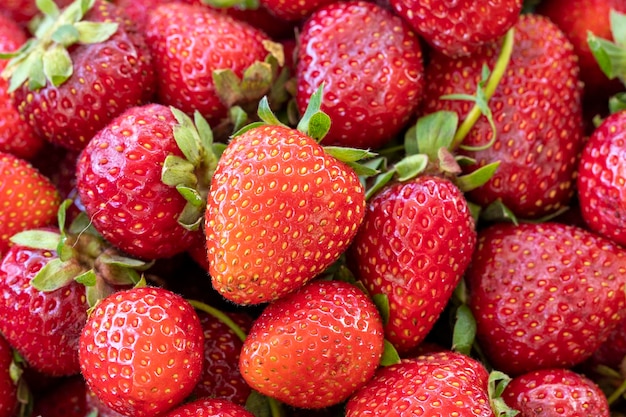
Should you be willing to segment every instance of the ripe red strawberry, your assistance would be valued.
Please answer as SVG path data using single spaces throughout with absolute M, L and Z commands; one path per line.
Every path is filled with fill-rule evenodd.
M 199 399 L 181 406 L 164 415 L 164 417 L 252 417 L 254 415 L 241 406 L 223 399 L 213 398 L 206 398 L 204 399 Z
M 489 374 L 481 363 L 471 358 L 455 352 L 441 352 L 412 359 L 404 359 L 398 364 L 381 368 L 372 379 L 349 399 L 346 406 L 346 417 L 371 416 L 380 416 L 397 417 L 411 415 L 420 415 L 436 417 L 458 416 L 493 417 L 494 413 L 491 409 L 487 391 Z
M 4 337 L 0 335 L 0 417 L 14 417 L 18 405 L 17 390 L 17 385 L 11 375 L 10 368 L 13 361 L 13 352 L 11 347 Z
M 385 295 L 389 302 L 389 319 L 385 326 L 386 338 L 400 351 L 410 350 L 422 342 L 443 310 L 471 260 L 476 241 L 476 233 L 470 211 L 461 191 L 447 179 L 431 176 L 421 176 L 406 182 L 397 182 L 387 186 L 368 202 L 364 222 L 357 235 L 350 250 L 352 268 L 357 278 L 363 282 L 372 296 Z
M 515 24 L 518 19 L 522 6 L 522 0 L 493 0 L 477 2 L 470 0 L 464 0 L 451 2 L 440 0 L 390 0 L 392 5 L 398 14 L 404 18 L 434 49 L 451 57 L 469 55 L 475 51 L 482 45 L 496 40 Z
M 492 128 L 485 117 L 480 118 L 471 130 L 462 145 L 481 147 L 481 150 L 459 150 L 464 154 L 476 160 L 477 164 L 469 166 L 468 171 L 500 160 L 498 170 L 486 184 L 470 192 L 467 198 L 483 207 L 500 199 L 516 216 L 524 218 L 538 218 L 555 212 L 569 203 L 574 191 L 577 158 L 583 143 L 578 68 L 572 46 L 561 31 L 545 17 L 523 15 L 515 26 L 513 51 L 508 67 L 489 102 L 497 133 L 494 144 L 488 146 L 493 139 Z M 467 58 L 451 59 L 441 55 L 433 56 L 426 73 L 426 90 L 423 109 L 426 114 L 445 109 L 455 111 L 462 120 L 475 103 L 461 100 L 442 100 L 440 96 L 454 93 L 474 94 L 481 75 L 483 65 L 493 68 L 499 53 L 497 46 L 484 46 Z
M 21 119 L 17 110 L 13 105 L 12 101 L 8 92 L 8 83 L 4 78 L 0 77 L 0 151 L 12 154 L 24 159 L 30 159 L 34 157 L 41 148 L 43 144 L 43 139 L 36 135 L 31 127 L 25 121 Z M 17 50 L 27 39 L 26 33 L 20 26 L 8 17 L 0 13 L 0 52 L 11 52 Z M 8 61 L 0 59 L 0 72 L 4 69 Z
M 341 402 L 372 377 L 379 364 L 383 350 L 383 333 L 381 316 L 373 303 L 357 286 L 341 281 L 318 281 L 310 283 L 299 290 L 269 305 L 256 320 L 244 343 L 240 359 L 240 368 L 244 377 L 253 389 L 295 407 L 310 408 L 324 408 Z
M 196 109 L 214 126 L 227 115 L 227 107 L 220 101 L 213 78 L 214 70 L 231 69 L 236 76 L 241 77 L 245 69 L 256 61 L 263 61 L 268 53 L 263 44 L 270 39 L 259 30 L 253 28 L 222 13 L 203 6 L 182 4 L 172 2 L 158 7 L 150 11 L 146 26 L 146 39 L 152 53 L 158 81 L 158 99 L 160 103 L 173 106 L 191 115 Z
M 626 111 L 621 111 L 610 116 L 592 133 L 583 150 L 578 169 L 578 185 L 579 203 L 584 220 L 592 230 L 626 247 Z
M 47 225 L 53 223 L 56 219 L 56 215 L 60 199 L 58 192 L 48 178 L 45 177 L 29 163 L 12 155 L 0 152 L 0 174 L 2 178 L 0 182 L 0 194 L 2 198 L 2 204 L 0 204 L 0 256 L 4 254 L 11 245 L 9 238 L 20 231 Z
M 203 340 L 202 329 L 197 315 L 189 303 L 175 293 L 159 288 L 139 287 L 114 293 L 100 302 L 91 313 L 80 338 L 80 369 L 89 387 L 105 405 L 122 414 L 140 417 L 157 415 L 167 411 L 181 402 L 190 394 L 201 376 L 203 357 Z
M 25 26 L 35 17 L 39 14 L 36 4 L 36 0 L 3 0 L 0 6 L 0 12 L 8 17 L 13 21 L 21 25 Z M 71 3 L 72 0 L 53 0 L 60 7 L 64 7 Z
M 349 245 L 363 219 L 365 203 L 363 187 L 353 169 L 329 154 L 313 139 L 301 131 L 281 125 L 261 125 L 233 138 L 220 159 L 211 184 L 206 211 L 207 258 L 213 285 L 224 297 L 240 304 L 257 304 L 277 299 L 298 288 L 315 277 L 339 258 Z
M 407 24 L 387 10 L 375 4 L 362 1 L 335 2 L 317 11 L 309 18 L 301 31 L 297 70 L 297 101 L 300 112 L 304 112 L 314 91 L 324 82 L 325 97 L 322 108 L 332 119 L 330 131 L 324 139 L 324 144 L 377 149 L 396 136 L 414 114 L 422 97 L 424 69 L 419 41 Z
M 498 224 L 479 232 L 478 248 L 466 275 L 469 292 L 469 304 L 477 321 L 477 336 L 485 354 L 496 369 L 515 375 L 534 370 L 555 367 L 570 367 L 590 357 L 624 316 L 626 273 L 626 251 L 607 240 L 580 228 L 554 223 L 520 225 Z
M 76 22 L 76 15 L 83 16 L 75 11 L 81 8 L 81 1 L 76 1 L 57 17 L 50 15 L 42 26 L 58 25 L 62 22 L 80 28 L 83 22 L 97 22 L 101 24 L 73 42 L 66 56 L 61 46 L 52 40 L 52 31 L 37 31 L 38 37 L 24 53 L 15 57 L 6 69 L 11 77 L 10 90 L 15 89 L 14 102 L 23 118 L 42 136 L 55 143 L 67 148 L 81 150 L 92 136 L 116 116 L 128 108 L 149 101 L 153 95 L 154 72 L 151 64 L 150 55 L 145 45 L 143 38 L 122 11 L 109 2 L 101 0 L 86 2 L 91 7 L 81 22 Z M 53 51 L 31 65 L 26 56 L 37 56 L 38 47 Z M 39 64 L 49 69 L 42 74 Z
M 336 2 L 336 0 L 311 0 L 295 1 L 273 0 L 260 0 L 260 4 L 276 16 L 282 19 L 290 21 L 297 21 L 302 20 L 312 14 L 315 10 L 332 3 Z
M 0 264 L 0 330 L 12 347 L 16 349 L 31 367 L 42 373 L 54 376 L 71 375 L 79 372 L 78 353 L 78 340 L 86 319 L 88 306 L 84 286 L 74 281 L 70 282 L 62 287 L 52 291 L 37 290 L 31 283 L 36 274 L 53 259 L 58 259 L 56 252 L 42 249 L 33 249 L 14 244 L 6 253 Z
M 540 415 L 546 417 L 558 417 L 562 416 L 575 417 L 584 417 L 588 416 L 601 417 L 610 417 L 609 405 L 604 394 L 596 384 L 587 378 L 570 370 L 557 368 L 535 371 L 513 378 L 501 396 L 509 406 L 519 411 L 518 417 L 534 417 Z
M 160 104 L 149 104 L 128 109 L 95 135 L 80 155 L 77 165 L 77 187 L 81 201 L 95 228 L 112 244 L 133 256 L 145 259 L 166 258 L 186 250 L 193 241 L 193 233 L 177 222 L 187 202 L 175 188 L 165 184 L 162 180 L 163 167 L 168 156 L 183 157 L 183 153 L 177 144 L 174 131 L 179 125 L 171 109 Z

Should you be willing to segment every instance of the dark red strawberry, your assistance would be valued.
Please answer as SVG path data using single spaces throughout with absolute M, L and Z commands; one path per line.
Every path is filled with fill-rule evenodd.
M 380 361 L 383 350 L 383 333 L 381 317 L 372 301 L 357 287 L 342 281 L 318 281 L 310 283 L 299 290 L 269 305 L 256 320 L 244 343 L 240 359 L 240 368 L 244 377 L 253 389 L 295 407 L 312 408 L 324 408 L 341 402 L 372 377 Z
M 386 338 L 401 351 L 407 351 L 422 342 L 443 310 L 471 260 L 476 241 L 476 233 L 469 208 L 460 190 L 447 179 L 431 176 L 422 176 L 413 180 L 390 184 L 368 201 L 364 222 L 357 235 L 350 250 L 351 265 L 356 277 L 363 282 L 372 296 L 384 295 L 389 301 L 389 319 L 385 326 Z
M 0 12 L 8 17 L 13 21 L 23 26 L 25 26 L 35 17 L 40 13 L 36 4 L 36 0 L 3 0 L 0 6 Z M 60 7 L 64 7 L 71 3 L 72 0 L 53 0 Z
M 478 164 L 468 165 L 466 172 L 500 160 L 498 170 L 485 185 L 469 192 L 468 198 L 483 207 L 499 200 L 516 215 L 523 218 L 539 218 L 555 212 L 569 204 L 574 192 L 577 157 L 583 144 L 580 97 L 581 87 L 578 80 L 578 67 L 572 45 L 561 31 L 545 17 L 523 15 L 515 26 L 513 51 L 508 66 L 489 103 L 493 116 L 496 138 L 486 117 L 480 118 L 469 132 L 459 152 L 476 160 Z M 423 110 L 428 113 L 444 109 L 455 111 L 463 120 L 474 105 L 472 101 L 440 99 L 444 95 L 460 93 L 473 95 L 480 80 L 483 66 L 493 69 L 501 49 L 493 45 L 482 47 L 468 58 L 452 59 L 439 54 L 433 56 L 426 73 L 426 93 Z M 463 146 L 477 148 L 463 150 Z
M 493 0 L 477 2 L 470 0 L 453 1 L 437 0 L 390 0 L 392 5 L 398 14 L 404 18 L 434 49 L 451 57 L 471 54 L 484 44 L 495 41 L 514 25 L 518 19 L 522 6 L 522 0 Z
M 494 417 L 487 392 L 489 375 L 484 366 L 479 362 L 467 356 L 453 352 L 441 352 L 412 359 L 403 359 L 401 363 L 379 369 L 375 376 L 349 399 L 346 406 L 346 417 L 377 416 L 397 417 L 411 415 L 438 416 Z
M 550 417 L 584 417 L 588 416 L 601 417 L 609 417 L 609 405 L 604 394 L 596 384 L 587 378 L 570 370 L 557 368 L 535 371 L 513 378 L 501 396 L 509 406 L 519 411 L 518 417 L 533 417 L 537 416 Z
M 13 351 L 11 347 L 4 337 L 0 335 L 0 417 L 13 417 L 18 408 L 17 386 L 17 382 L 13 380 L 11 373 L 11 368 L 13 360 Z
M 377 149 L 396 136 L 414 114 L 422 97 L 423 83 L 423 68 L 421 47 L 417 38 L 408 26 L 399 18 L 380 6 L 363 1 L 336 2 L 320 9 L 309 18 L 301 31 L 297 70 L 297 101 L 300 112 L 304 112 L 314 91 L 323 83 L 325 94 L 322 109 L 332 120 L 330 131 L 324 139 L 324 144 Z
M 77 28 L 78 37 L 65 39 L 63 46 L 55 42 L 61 35 L 52 30 L 42 30 L 25 51 L 13 59 L 6 70 L 11 77 L 9 90 L 14 90 L 14 101 L 22 116 L 35 130 L 38 134 L 59 145 L 76 150 L 82 149 L 94 134 L 125 109 L 145 102 L 151 99 L 154 89 L 154 75 L 149 54 L 142 36 L 122 11 L 109 2 L 101 0 L 76 1 L 57 17 L 54 13 L 48 15 L 42 27 L 59 27 L 64 23 Z M 90 7 L 83 20 L 78 22 L 82 16 L 82 2 Z M 85 31 L 85 22 L 95 22 L 101 25 L 90 25 L 90 31 Z M 41 49 L 52 51 L 41 58 Z M 40 58 L 27 60 L 27 56 Z
M 162 414 L 180 403 L 191 393 L 201 376 L 203 359 L 203 340 L 202 329 L 197 315 L 189 303 L 179 296 L 167 290 L 148 287 L 140 287 L 129 290 L 120 291 L 102 300 L 91 313 L 80 338 L 80 367 L 89 387 L 105 405 L 122 414 L 140 417 Z
M 254 417 L 252 413 L 251 413 L 241 406 L 223 399 L 213 398 L 206 398 L 204 399 L 199 399 L 181 406 L 164 415 L 163 417 Z
M 494 367 L 512 375 L 517 375 L 533 370 L 555 367 L 570 367 L 590 357 L 624 316 L 626 273 L 626 251 L 607 240 L 580 228 L 556 223 L 538 224 L 498 224 L 479 232 L 478 247 L 466 276 L 469 292 L 469 304 L 477 321 L 477 336 L 483 351 Z
M 6 253 L 11 244 L 9 238 L 18 232 L 54 223 L 60 199 L 58 192 L 52 183 L 29 163 L 12 155 L 0 152 L 0 174 L 2 178 L 0 182 L 0 194 L 2 198 L 2 204 L 0 204 L 0 256 Z
M 584 220 L 592 230 L 626 247 L 626 111 L 621 111 L 610 116 L 592 133 L 583 150 L 578 171 L 578 187 L 579 203 Z
M 86 386 L 82 376 L 77 376 L 69 379 L 62 380 L 56 384 L 54 388 L 50 390 L 43 396 L 37 399 L 34 406 L 33 415 L 43 417 L 85 417 L 89 411 L 86 401 Z

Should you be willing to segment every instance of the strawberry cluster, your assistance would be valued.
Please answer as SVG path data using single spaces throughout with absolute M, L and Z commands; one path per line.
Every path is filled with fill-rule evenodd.
M 0 417 L 367 416 L 605 416 L 626 411 L 626 91 L 626 2 L 622 0 L 458 0 L 4 0 L 0 10 Z

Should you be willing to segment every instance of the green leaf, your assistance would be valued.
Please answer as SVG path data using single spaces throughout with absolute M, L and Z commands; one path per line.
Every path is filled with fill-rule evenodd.
M 77 276 L 76 276 L 74 280 L 78 283 L 85 286 L 95 286 L 97 282 L 97 276 L 94 270 L 93 269 L 90 269 Z
M 194 113 L 194 122 L 195 128 L 198 133 L 198 137 L 202 150 L 212 149 L 214 139 L 213 132 L 210 125 L 204 116 L 200 112 L 196 110 Z
M 417 123 L 410 126 L 405 133 L 404 138 L 404 146 L 406 155 L 413 155 L 419 153 L 419 149 L 417 137 Z
M 609 105 L 608 103 L 610 113 L 613 114 L 621 111 L 626 110 L 626 92 L 621 92 L 609 98 Z
M 370 177 L 378 174 L 379 172 L 378 170 L 370 168 L 369 166 L 356 162 L 352 162 L 349 161 L 344 163 L 349 166 L 359 177 Z
M 37 290 L 46 292 L 56 290 L 62 288 L 67 285 L 83 272 L 83 267 L 76 262 L 72 260 L 65 262 L 58 258 L 54 258 L 45 265 L 35 276 L 31 281 L 31 285 Z
M 52 0 L 36 0 L 36 5 L 39 11 L 48 16 L 52 18 L 58 18 L 60 11 L 56 3 Z
M 429 159 L 434 161 L 437 160 L 438 152 L 441 147 L 449 149 L 453 141 L 458 125 L 458 116 L 455 112 L 447 111 L 439 111 L 420 118 L 417 122 L 415 131 L 418 147 L 420 153 L 428 155 Z
M 128 268 L 140 271 L 144 271 L 151 267 L 155 262 L 149 262 L 116 254 L 105 252 L 98 256 L 98 261 L 104 264 L 117 266 L 121 267 Z
M 17 245 L 35 249 L 46 250 L 54 252 L 57 250 L 57 246 L 61 238 L 61 234 L 56 232 L 41 230 L 30 230 L 17 233 L 10 238 L 11 242 Z
M 618 45 L 615 43 L 605 39 L 599 38 L 589 31 L 588 33 L 587 40 L 589 47 L 600 67 L 606 76 L 610 79 L 626 76 L 626 48 Z
M 451 174 L 456 175 L 461 173 L 462 169 L 458 163 L 456 158 L 448 148 L 442 147 L 437 151 L 437 159 L 440 171 L 446 174 Z
M 86 233 L 92 236 L 100 237 L 99 232 L 95 228 L 90 218 L 84 212 L 80 212 L 74 219 L 70 225 L 68 230 L 71 234 L 79 236 Z
M 428 164 L 429 160 L 428 156 L 424 154 L 417 154 L 408 156 L 399 161 L 395 166 L 399 181 L 406 181 L 415 177 L 421 173 L 425 170 Z
M 461 191 L 466 192 L 473 190 L 487 183 L 493 176 L 497 170 L 500 164 L 500 160 L 481 167 L 478 169 L 468 174 L 456 178 L 455 183 Z
M 162 168 L 161 177 L 161 181 L 166 185 L 173 187 L 177 187 L 181 185 L 188 187 L 195 187 L 198 181 L 195 172 L 195 168 L 193 164 L 187 160 L 175 155 L 168 155 L 165 160 Z
M 248 116 L 246 112 L 239 106 L 234 106 L 229 109 L 229 117 L 233 125 L 233 132 L 237 132 L 243 127 L 244 127 L 248 120 Z
M 258 115 L 260 119 L 264 122 L 269 125 L 284 126 L 278 119 L 272 111 L 269 104 L 267 97 L 263 97 L 259 102 L 258 111 Z M 238 132 L 237 135 L 241 133 Z
M 488 394 L 491 407 L 496 417 L 513 417 L 518 415 L 519 411 L 512 409 L 507 405 L 502 397 L 504 391 L 511 380 L 509 376 L 499 371 L 492 371 L 489 376 L 488 383 Z
M 183 185 L 179 185 L 175 187 L 181 195 L 186 201 L 190 203 L 195 207 L 203 207 L 205 203 L 204 199 L 202 197 L 199 193 L 195 188 Z
M 119 23 L 105 22 L 98 22 L 80 21 L 82 22 L 77 22 L 73 25 L 78 35 L 77 39 L 80 44 L 92 44 L 101 43 L 107 40 L 116 33 L 119 27 Z
M 187 230 L 192 231 L 198 230 L 204 219 L 203 215 L 205 210 L 204 202 L 201 206 L 199 206 L 191 202 L 188 202 L 183 209 L 179 216 L 177 220 L 178 224 L 179 224 Z
M 380 363 L 381 366 L 389 366 L 394 365 L 400 363 L 401 359 L 397 351 L 393 345 L 389 341 L 385 339 L 384 342 L 384 348 Z
M 315 116 L 318 114 L 326 114 L 321 111 L 321 107 L 323 100 L 323 91 L 324 86 L 323 82 L 311 96 L 305 112 L 297 126 L 297 130 L 298 130 L 314 138 L 319 141 L 324 137 L 319 135 L 323 130 L 327 133 L 330 128 L 331 121 L 329 117 L 319 116 Z M 317 124 L 317 126 L 312 127 L 311 124 Z M 314 137 L 313 134 L 317 135 Z
M 482 211 L 482 207 L 479 205 L 468 201 L 468 205 L 470 212 L 475 224 L 478 224 Z
M 273 79 L 273 74 L 271 65 L 266 62 L 256 61 L 244 70 L 240 86 L 241 91 L 245 99 L 250 100 L 254 100 L 259 98 L 268 93 L 272 85 Z
M 514 213 L 507 207 L 503 203 L 500 198 L 492 203 L 482 210 L 480 218 L 483 220 L 491 222 L 509 221 L 516 225 L 520 224 L 519 223 Z
M 626 47 L 626 14 L 625 14 L 611 8 L 609 16 L 612 36 L 615 42 L 622 47 Z
M 373 184 L 367 190 L 365 196 L 367 201 L 372 197 L 387 184 L 391 181 L 396 172 L 395 169 L 393 169 L 382 173 L 375 178 Z
M 228 8 L 236 6 L 240 9 L 249 10 L 256 10 L 259 6 L 259 0 L 202 0 L 203 3 L 212 6 L 216 8 Z
M 389 320 L 390 308 L 389 299 L 387 295 L 382 293 L 380 294 L 374 294 L 371 298 L 381 315 L 382 320 L 384 325 L 388 325 L 387 324 Z
M 323 148 L 326 153 L 343 162 L 356 162 L 360 161 L 364 159 L 368 159 L 373 158 L 377 154 L 367 150 L 356 148 L 352 148 L 336 146 L 324 146 Z
M 244 126 L 233 134 L 232 137 L 236 137 L 241 135 L 253 129 L 266 125 L 266 123 L 262 122 L 254 122 Z
M 467 305 L 464 304 L 459 306 L 456 312 L 456 318 L 453 331 L 452 349 L 458 352 L 469 356 L 476 336 L 476 321 L 470 309 Z
M 43 70 L 46 78 L 55 86 L 59 86 L 69 79 L 73 73 L 73 66 L 69 52 L 62 46 L 58 45 L 53 47 L 52 47 L 46 51 L 43 57 Z
M 71 24 L 65 24 L 60 26 L 52 33 L 51 38 L 54 42 L 58 43 L 57 47 L 67 47 L 74 44 L 78 41 L 79 37 L 79 33 L 77 29 Z
M 245 403 L 245 408 L 256 417 L 272 417 L 269 402 L 267 397 L 254 390 L 252 390 Z
M 217 95 L 222 103 L 228 108 L 232 107 L 236 103 L 242 102 L 245 96 L 241 88 L 241 79 L 230 69 L 219 69 L 213 71 L 212 76 Z
M 325 137 L 329 130 L 331 125 L 331 120 L 327 113 L 319 112 L 314 114 L 310 117 L 307 131 L 307 135 L 319 142 Z
M 179 124 L 173 127 L 174 138 L 179 148 L 185 157 L 194 167 L 201 163 L 200 148 L 200 141 L 199 134 L 192 120 L 188 115 L 176 108 L 171 107 L 169 108 Z

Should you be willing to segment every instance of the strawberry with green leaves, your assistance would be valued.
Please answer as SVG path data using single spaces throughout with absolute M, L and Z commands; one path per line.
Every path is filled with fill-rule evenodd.
M 522 6 L 522 0 L 492 0 L 477 2 L 470 0 L 464 0 L 451 2 L 442 0 L 390 0 L 391 4 L 397 13 L 405 19 L 423 39 L 427 41 L 436 51 L 453 57 L 470 55 L 481 46 L 497 40 L 517 22 Z
M 533 370 L 555 367 L 571 367 L 589 358 L 624 317 L 626 276 L 626 250 L 608 240 L 580 228 L 556 223 L 514 225 L 501 222 L 479 232 L 478 247 L 466 275 L 466 281 L 469 289 L 468 302 L 477 322 L 477 338 L 486 357 L 494 367 L 512 375 L 517 375 Z
M 105 405 L 122 414 L 139 417 L 163 414 L 183 401 L 193 390 L 201 376 L 203 361 L 203 335 L 199 319 L 192 306 L 178 295 L 160 288 L 138 287 L 129 290 L 119 291 L 101 301 L 92 311 L 80 337 L 80 369 L 89 387 Z
M 154 91 L 154 73 L 149 52 L 146 47 L 142 36 L 122 11 L 109 2 L 101 0 L 77 0 L 61 12 L 51 0 L 44 0 L 37 3 L 46 15 L 34 35 L 13 57 L 3 72 L 3 76 L 9 78 L 9 91 L 13 93 L 14 102 L 23 118 L 32 126 L 36 133 L 54 143 L 70 149 L 81 150 L 92 136 L 112 119 L 129 107 L 141 104 L 151 99 Z
M 590 229 L 621 245 L 626 247 L 626 110 L 622 110 L 606 118 L 591 135 L 584 147 L 579 164 L 577 181 L 578 189 L 578 198 L 583 218 Z
M 601 417 L 610 417 L 609 406 L 606 396 L 596 384 L 585 376 L 564 368 L 556 368 L 530 372 L 513 378 L 504 391 L 502 397 L 510 407 L 520 411 L 517 417 L 534 417 L 540 415 L 546 417 L 558 417 L 562 416 L 575 417 L 584 417 L 588 416 Z
M 255 321 L 244 343 L 240 359 L 240 367 L 243 377 L 254 390 L 292 406 L 306 408 L 322 408 L 340 403 L 372 377 L 380 362 L 383 352 L 383 333 L 381 317 L 375 305 L 361 289 L 347 282 L 316 280 L 268 306 Z
M 211 183 L 206 209 L 206 229 L 207 257 L 213 285 L 225 298 L 240 304 L 257 304 L 275 300 L 300 287 L 314 278 L 337 260 L 350 244 L 363 219 L 365 203 L 364 189 L 355 170 L 355 161 L 367 156 L 367 152 L 353 149 L 323 148 L 314 138 L 322 138 L 327 131 L 330 123 L 327 115 L 319 111 L 321 101 L 321 88 L 311 100 L 311 106 L 296 129 L 284 126 L 271 112 L 265 99 L 259 107 L 259 116 L 265 121 L 249 125 L 233 137 L 221 157 Z
M 335 2 L 319 9 L 308 18 L 300 34 L 297 70 L 297 103 L 301 114 L 305 111 L 311 95 L 323 83 L 325 87 L 325 100 L 321 108 L 331 117 L 333 122 L 323 144 L 367 148 L 378 148 L 391 140 L 403 129 L 414 114 L 421 99 L 424 85 L 422 53 L 419 41 L 408 25 L 388 10 L 370 2 L 360 1 Z

